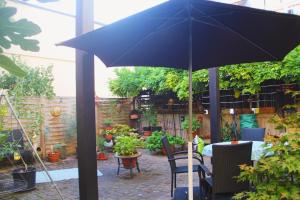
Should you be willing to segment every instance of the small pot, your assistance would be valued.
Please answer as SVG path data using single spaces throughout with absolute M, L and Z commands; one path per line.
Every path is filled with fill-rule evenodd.
M 238 144 L 238 141 L 237 140 L 233 140 L 232 139 L 231 144 Z
M 50 152 L 52 153 L 48 153 L 48 161 L 52 163 L 58 162 L 58 161 L 60 157 L 60 153 L 58 152 Z
M 20 182 L 25 182 L 27 185 L 28 186 L 21 191 L 25 191 L 35 189 L 36 183 L 36 168 L 32 167 L 28 167 L 27 170 L 24 168 L 19 168 L 12 171 L 12 174 L 15 186 L 20 184 Z
M 137 158 L 122 158 L 123 167 L 126 169 L 131 169 L 136 167 Z
M 109 134 L 105 134 L 105 139 L 108 141 L 112 140 L 113 136 L 114 135 Z
M 135 120 L 133 119 L 138 119 L 139 117 L 139 115 L 137 114 L 131 114 L 130 117 L 130 119 Z
M 113 127 L 109 125 L 110 126 L 106 126 L 105 129 L 106 130 L 112 130 L 113 128 Z
M 104 154 L 106 153 L 100 152 L 97 157 L 98 160 L 107 160 L 107 156 Z
M 144 131 L 144 136 L 151 136 L 152 132 L 150 131 Z

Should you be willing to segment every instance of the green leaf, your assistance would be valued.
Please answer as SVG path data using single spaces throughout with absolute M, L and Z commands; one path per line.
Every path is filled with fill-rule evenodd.
M 26 72 L 18 66 L 8 57 L 4 55 L 1 55 L 0 53 L 0 67 L 6 70 L 10 73 L 17 76 L 22 77 L 26 75 Z
M 26 19 L 21 19 L 17 21 L 14 21 L 10 18 L 13 17 L 16 13 L 16 8 L 10 7 L 3 7 L 1 8 L 0 9 L 0 47 L 7 49 L 11 48 L 11 44 L 17 45 L 21 47 L 21 49 L 28 51 L 38 51 L 39 49 L 37 40 L 33 40 L 28 38 L 41 32 L 41 31 L 40 27 L 32 22 L 31 22 Z

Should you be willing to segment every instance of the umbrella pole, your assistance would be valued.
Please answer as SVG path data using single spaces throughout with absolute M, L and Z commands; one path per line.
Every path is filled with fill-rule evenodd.
M 192 145 L 192 139 L 193 141 L 192 132 L 192 68 L 190 63 L 189 70 L 189 120 L 188 139 L 188 178 L 189 196 L 189 200 L 193 200 L 193 168 L 192 170 L 193 165 L 192 150 L 193 152 Z

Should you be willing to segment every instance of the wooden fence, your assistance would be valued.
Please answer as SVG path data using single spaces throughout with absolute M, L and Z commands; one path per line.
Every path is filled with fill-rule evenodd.
M 22 105 L 23 109 L 24 114 L 18 117 L 25 128 L 26 132 L 30 135 L 35 147 L 41 149 L 42 156 L 44 157 L 53 149 L 56 144 L 64 145 L 66 148 L 67 154 L 75 154 L 77 145 L 76 136 L 76 99 L 73 97 L 56 97 L 50 100 L 43 98 L 27 98 L 18 105 Z M 97 98 L 95 106 L 96 120 L 97 133 L 101 130 L 104 119 L 109 118 L 113 121 L 113 124 L 129 124 L 129 115 L 131 108 L 131 99 L 107 99 Z M 5 129 L 19 129 L 20 127 L 11 112 L 8 113 L 4 120 Z M 34 134 L 30 131 L 32 126 L 35 122 L 33 113 L 38 112 L 43 119 L 43 123 L 39 124 L 40 133 Z M 58 117 L 52 114 L 57 114 L 60 113 Z

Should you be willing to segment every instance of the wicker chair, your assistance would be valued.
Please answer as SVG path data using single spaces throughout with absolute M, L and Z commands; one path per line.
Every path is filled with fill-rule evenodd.
M 265 128 L 242 128 L 241 131 L 241 140 L 248 141 L 264 141 L 265 132 Z
M 168 140 L 166 136 L 165 136 L 160 140 L 162 140 L 163 148 L 165 148 L 168 159 L 170 165 L 171 171 L 171 197 L 173 197 L 173 190 L 174 186 L 176 189 L 176 178 L 177 174 L 184 173 L 188 173 L 188 166 L 177 166 L 176 164 L 176 160 L 187 159 L 187 153 L 189 152 L 185 151 L 180 151 L 172 153 Z M 198 172 L 199 178 L 199 183 L 204 180 L 204 174 L 202 170 L 201 169 L 200 164 L 204 164 L 202 155 L 199 153 L 195 151 L 193 151 L 193 158 L 197 160 L 200 163 L 197 165 L 193 165 L 193 172 Z M 174 156 L 182 154 L 183 155 L 185 154 L 186 156 L 176 157 Z
M 212 167 L 212 172 L 208 170 L 208 169 L 205 165 L 201 165 L 202 170 L 208 175 L 205 179 L 206 186 L 205 189 L 206 196 L 210 199 L 231 199 L 232 195 L 235 193 L 247 190 L 249 189 L 249 182 L 237 182 L 234 177 L 240 175 L 240 170 L 239 165 L 244 164 L 250 165 L 252 164 L 251 160 L 252 142 L 243 143 L 231 145 L 213 145 L 212 150 L 213 148 Z

